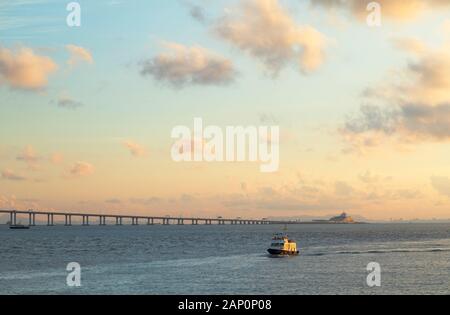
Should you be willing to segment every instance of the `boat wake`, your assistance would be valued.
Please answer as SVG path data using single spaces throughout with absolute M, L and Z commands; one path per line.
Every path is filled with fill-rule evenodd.
M 425 249 L 417 248 L 396 248 L 394 249 L 387 249 L 365 250 L 338 251 L 306 253 L 304 253 L 304 256 L 317 256 L 340 255 L 362 255 L 379 254 L 402 253 L 433 253 L 450 252 L 450 248 L 423 248 Z

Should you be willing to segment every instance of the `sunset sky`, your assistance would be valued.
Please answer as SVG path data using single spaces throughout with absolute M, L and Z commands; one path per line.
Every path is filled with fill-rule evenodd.
M 373 220 L 450 218 L 450 0 L 381 0 L 382 26 L 373 28 L 367 25 L 366 0 L 207 0 L 129 1 L 111 0 L 81 1 L 81 27 L 69 27 L 66 23 L 68 1 L 53 0 L 0 1 L 0 208 L 103 212 L 154 215 L 212 216 L 260 218 L 334 215 L 343 211 Z M 192 126 L 195 117 L 201 117 L 206 125 L 229 126 L 280 125 L 280 170 L 274 173 L 260 173 L 260 163 L 174 163 L 171 158 L 171 129 L 178 125 Z

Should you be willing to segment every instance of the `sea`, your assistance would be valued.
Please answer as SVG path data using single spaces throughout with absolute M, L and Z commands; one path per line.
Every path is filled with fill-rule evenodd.
M 186 226 L 76 226 L 34 227 L 29 230 L 11 230 L 6 226 L 0 226 L 0 294 L 78 295 L 82 294 L 209 295 L 371 295 L 434 294 L 445 295 L 450 293 L 450 224 L 373 224 L 351 225 L 293 225 L 288 227 L 288 235 L 298 243 L 300 255 L 296 257 L 272 258 L 266 254 L 273 234 L 283 230 L 283 226 L 272 225 L 220 226 L 210 225 Z M 80 287 L 66 281 L 72 270 L 66 268 L 71 262 L 80 265 Z M 375 269 L 367 268 L 376 263 L 379 268 L 378 287 L 366 280 Z

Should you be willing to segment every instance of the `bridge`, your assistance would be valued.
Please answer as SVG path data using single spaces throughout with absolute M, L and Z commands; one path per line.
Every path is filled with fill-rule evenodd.
M 0 210 L 0 214 L 9 214 L 10 220 L 10 225 L 18 225 L 18 215 L 26 218 L 30 227 L 36 226 L 36 217 L 44 218 L 43 222 L 47 221 L 47 226 L 55 226 L 55 217 L 61 219 L 65 226 L 72 226 L 73 218 L 78 218 L 81 226 L 88 226 L 95 223 L 101 226 L 106 226 L 108 222 L 114 225 L 121 226 L 127 224 L 127 222 L 131 225 L 136 226 L 141 224 L 152 225 L 160 224 L 161 225 L 183 225 L 187 224 L 194 225 L 266 225 L 293 224 L 300 223 L 296 221 L 276 221 L 265 219 L 258 220 L 237 218 L 238 219 L 228 219 L 220 217 L 216 218 L 184 217 L 163 217 L 123 215 L 112 214 L 80 213 L 56 212 L 36 211 L 30 210 L 26 211 L 14 210 Z

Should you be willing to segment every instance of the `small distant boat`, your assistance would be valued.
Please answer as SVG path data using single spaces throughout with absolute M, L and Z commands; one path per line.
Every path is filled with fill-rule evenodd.
M 294 256 L 299 255 L 299 251 L 297 250 L 297 246 L 296 242 L 289 238 L 287 234 L 285 233 L 278 233 L 273 236 L 271 245 L 269 249 L 267 250 L 271 256 Z
M 20 224 L 17 224 L 15 225 L 10 225 L 10 227 L 8 228 L 15 230 L 26 230 L 31 229 L 29 228 L 31 227 Z

